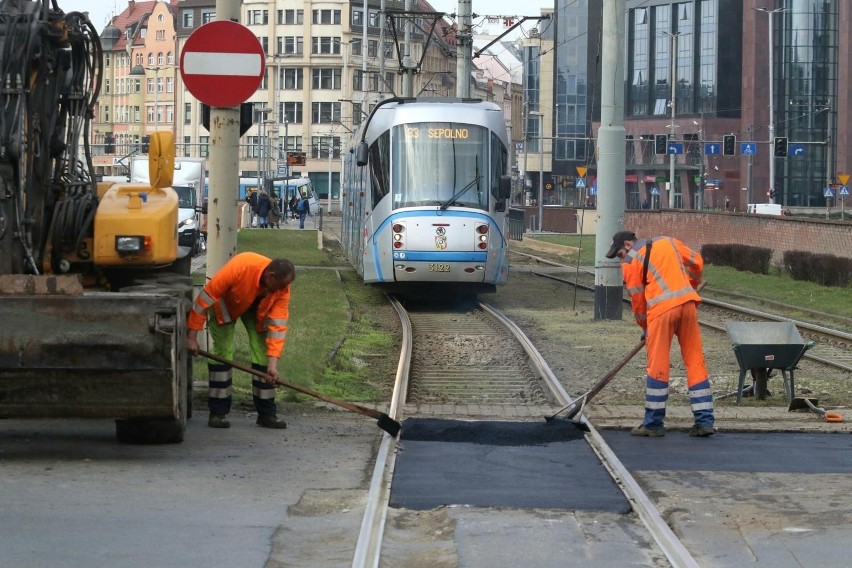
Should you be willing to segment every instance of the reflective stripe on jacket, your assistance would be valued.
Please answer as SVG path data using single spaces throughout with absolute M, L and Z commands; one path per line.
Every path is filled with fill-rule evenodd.
M 219 270 L 204 287 L 196 298 L 188 318 L 188 328 L 201 331 L 211 308 L 214 312 L 219 325 L 236 321 L 252 306 L 265 289 L 260 280 L 261 274 L 272 260 L 256 253 L 247 252 L 236 255 Z M 260 333 L 266 332 L 267 356 L 279 358 L 284 348 L 288 327 L 290 292 L 290 285 L 283 289 L 263 296 L 257 304 L 257 325 L 256 330 Z
M 670 309 L 690 301 L 701 302 L 700 296 L 695 290 L 702 279 L 703 259 L 699 253 L 692 250 L 679 240 L 669 237 L 660 237 L 649 243 L 628 252 L 629 261 L 622 264 L 625 286 L 630 297 L 633 310 L 636 321 L 643 329 L 647 329 L 647 322 Z M 645 259 L 650 245 L 651 250 L 647 273 L 647 285 L 642 281 Z

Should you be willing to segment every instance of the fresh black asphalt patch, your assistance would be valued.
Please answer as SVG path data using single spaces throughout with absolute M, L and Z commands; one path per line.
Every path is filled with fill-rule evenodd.
M 700 471 L 827 474 L 838 473 L 852 473 L 852 435 L 847 434 L 777 433 L 729 433 L 721 432 L 707 438 L 692 438 L 685 432 L 668 432 L 664 437 L 654 438 L 633 437 L 628 431 L 605 430 L 600 434 L 629 471 Z
M 424 510 L 451 505 L 491 507 L 597 510 L 621 513 L 629 512 L 631 506 L 583 438 L 583 433 L 575 424 L 563 420 L 532 422 L 482 422 L 430 419 L 406 419 L 403 424 L 390 495 L 390 507 Z

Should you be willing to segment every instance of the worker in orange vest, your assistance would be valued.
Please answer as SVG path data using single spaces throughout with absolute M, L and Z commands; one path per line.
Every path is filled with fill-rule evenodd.
M 715 434 L 712 394 L 705 362 L 696 308 L 701 300 L 696 290 L 701 282 L 703 267 L 703 257 L 673 237 L 661 237 L 638 243 L 635 233 L 628 231 L 616 232 L 606 258 L 621 258 L 624 281 L 636 321 L 643 330 L 647 354 L 645 412 L 643 423 L 630 431 L 632 435 L 657 437 L 665 435 L 664 423 L 668 393 L 670 366 L 670 353 L 673 336 L 677 336 L 686 369 L 688 392 L 694 420 L 690 436 L 705 437 Z
M 283 350 L 288 329 L 290 285 L 295 278 L 295 266 L 287 259 L 271 259 L 250 251 L 232 257 L 208 282 L 196 297 L 188 318 L 187 349 L 193 356 L 199 353 L 197 337 L 206 322 L 212 342 L 211 353 L 230 360 L 234 358 L 234 336 L 236 321 L 241 319 L 248 333 L 253 368 L 266 373 L 268 378 L 264 380 L 253 375 L 252 384 L 253 402 L 258 413 L 257 426 L 280 429 L 286 428 L 286 422 L 277 416 L 275 383 L 279 381 L 278 361 Z M 216 428 L 230 428 L 227 418 L 232 403 L 232 366 L 211 361 L 208 365 L 209 379 L 209 391 L 208 404 L 210 412 L 208 426 Z

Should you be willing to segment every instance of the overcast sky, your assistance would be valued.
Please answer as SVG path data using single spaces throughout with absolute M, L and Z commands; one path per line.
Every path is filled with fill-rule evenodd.
M 553 7 L 553 1 L 533 0 L 528 4 L 519 2 L 515 0 L 473 0 L 472 6 L 473 12 L 479 15 L 500 16 L 536 16 L 540 14 L 540 7 Z M 103 30 L 110 16 L 122 12 L 127 6 L 127 0 L 58 0 L 59 6 L 65 12 L 79 11 L 81 12 L 88 11 L 91 20 L 99 32 Z M 457 13 L 458 5 L 457 0 L 429 0 L 431 5 L 436 9 L 448 13 Z M 502 26 L 489 27 L 491 33 L 500 33 Z M 523 8 L 524 12 L 518 12 L 519 8 Z M 533 26 L 533 22 L 528 22 L 529 26 Z

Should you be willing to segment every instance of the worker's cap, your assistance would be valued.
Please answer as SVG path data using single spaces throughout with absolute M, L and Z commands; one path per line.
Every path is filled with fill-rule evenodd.
M 619 231 L 613 236 L 613 240 L 610 248 L 605 256 L 610 259 L 615 258 L 618 250 L 624 247 L 624 242 L 628 240 L 636 241 L 637 238 L 634 232 L 628 231 Z

